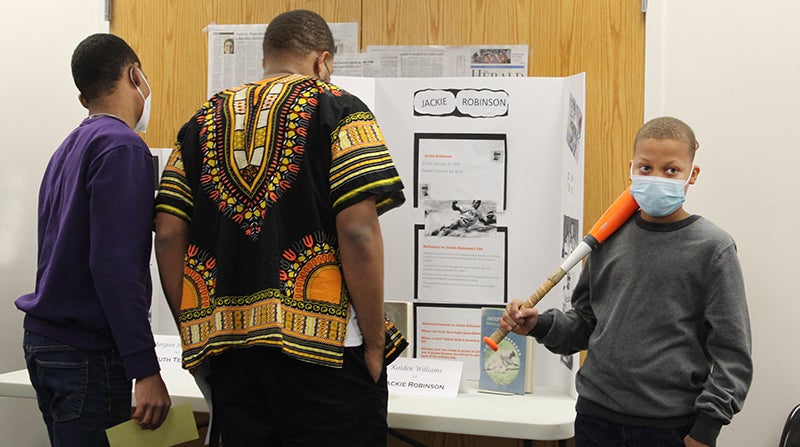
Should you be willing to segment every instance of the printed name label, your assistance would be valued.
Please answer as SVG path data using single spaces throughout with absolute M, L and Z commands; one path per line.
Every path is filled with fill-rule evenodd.
M 387 367 L 387 377 L 389 392 L 395 394 L 440 396 L 451 397 L 457 396 L 464 362 L 457 361 L 434 359 L 421 359 L 400 357 Z

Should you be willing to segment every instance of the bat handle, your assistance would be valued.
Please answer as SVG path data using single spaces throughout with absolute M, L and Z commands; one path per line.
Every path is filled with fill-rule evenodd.
M 554 271 L 536 291 L 531 296 L 528 300 L 522 303 L 521 308 L 532 308 L 566 275 L 566 271 L 560 266 L 556 271 Z M 509 331 L 506 330 L 499 326 L 492 335 L 483 339 L 484 343 L 489 346 L 492 350 L 497 351 L 499 343 L 505 338 Z

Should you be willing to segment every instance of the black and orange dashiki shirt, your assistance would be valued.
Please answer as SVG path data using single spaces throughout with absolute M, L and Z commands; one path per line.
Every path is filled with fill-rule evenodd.
M 404 203 L 403 186 L 374 117 L 363 101 L 335 86 L 310 77 L 289 74 L 222 91 L 211 98 L 180 131 L 176 147 L 163 174 L 156 203 L 156 211 L 170 213 L 190 223 L 189 245 L 185 258 L 183 295 L 179 320 L 184 367 L 191 368 L 210 356 L 229 348 L 258 345 L 278 347 L 294 358 L 334 367 L 341 367 L 350 306 L 339 257 L 335 219 L 339 211 L 374 195 L 379 215 Z M 387 320 L 387 332 L 397 331 Z

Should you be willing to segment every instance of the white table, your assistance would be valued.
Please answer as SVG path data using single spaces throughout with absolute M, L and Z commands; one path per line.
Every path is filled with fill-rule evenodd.
M 555 389 L 539 386 L 533 394 L 508 396 L 482 393 L 475 390 L 459 393 L 456 398 L 409 396 L 389 394 L 388 406 L 388 426 L 394 429 L 405 429 L 532 440 L 566 440 L 574 436 L 575 399 Z M 189 402 L 194 412 L 208 412 L 206 402 L 190 374 L 184 370 L 162 370 L 162 376 L 170 393 L 174 406 Z M 35 398 L 35 392 L 30 383 L 27 369 L 0 374 L 0 397 Z

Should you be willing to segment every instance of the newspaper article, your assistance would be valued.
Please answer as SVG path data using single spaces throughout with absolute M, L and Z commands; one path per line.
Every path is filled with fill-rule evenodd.
M 396 54 L 375 52 L 373 53 L 366 52 L 364 53 L 357 53 L 337 54 L 334 59 L 334 74 L 338 76 L 364 77 L 375 78 L 387 78 L 400 77 L 400 61 Z
M 441 77 L 524 77 L 528 75 L 529 46 L 525 45 L 441 46 L 369 46 L 366 52 L 359 52 L 358 22 L 329 23 L 336 46 L 333 68 L 334 73 L 338 76 L 381 78 L 394 77 L 432 78 Z M 227 25 L 211 24 L 206 29 L 208 36 L 208 96 L 227 88 L 259 80 L 263 77 L 261 62 L 263 57 L 262 43 L 267 24 L 233 24 Z
M 208 97 L 224 89 L 250 82 L 259 80 L 263 78 L 262 60 L 263 56 L 262 43 L 267 24 L 245 24 L 223 25 L 211 24 L 206 29 L 208 36 Z M 329 23 L 334 39 L 337 57 L 358 51 L 358 23 L 354 22 L 346 23 Z
M 522 77 L 528 76 L 528 61 L 529 49 L 527 45 L 503 45 L 501 46 L 369 46 L 366 53 L 348 55 L 346 58 L 334 58 L 334 67 L 337 74 L 349 76 L 378 77 Z M 384 70 L 387 76 L 371 74 L 366 74 L 366 69 L 377 64 L 388 69 Z M 340 62 L 344 66 L 341 70 L 347 70 L 347 74 L 338 72 Z M 390 69 L 395 67 L 396 71 Z

